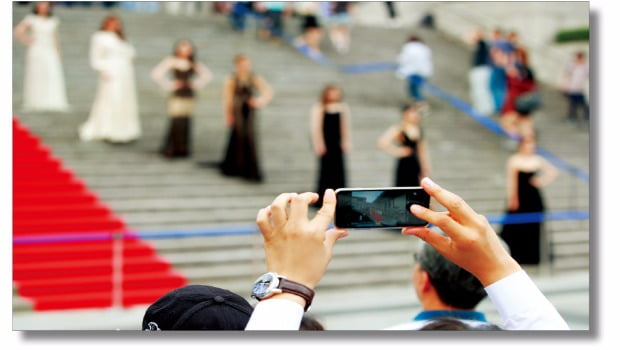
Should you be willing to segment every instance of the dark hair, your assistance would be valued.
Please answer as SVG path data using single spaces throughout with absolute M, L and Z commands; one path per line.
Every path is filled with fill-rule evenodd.
M 32 13 L 36 15 L 39 15 L 38 10 L 38 6 L 39 4 L 44 2 L 48 3 L 49 8 L 48 11 L 47 18 L 52 17 L 53 13 L 52 12 L 53 3 L 48 1 L 44 1 L 42 2 L 35 2 L 33 6 Z
M 519 151 L 524 143 L 528 141 L 531 141 L 535 143 L 537 142 L 537 140 L 535 132 L 532 132 L 532 134 L 526 135 L 520 135 L 518 139 L 518 148 L 517 150 Z
M 321 331 L 325 330 L 322 324 L 312 316 L 308 315 L 304 315 L 302 318 L 299 330 L 306 331 Z
M 487 295 L 482 285 L 475 276 L 445 258 L 436 250 L 431 246 L 423 242 L 421 246 L 414 255 L 414 258 L 428 275 L 431 283 L 437 292 L 438 296 L 442 302 L 450 306 L 461 309 L 473 309 Z
M 341 88 L 334 84 L 327 84 L 323 89 L 321 93 L 321 102 L 322 106 L 326 106 L 330 101 L 328 101 L 327 96 L 329 91 L 335 89 L 340 91 L 340 100 L 344 99 L 343 98 L 343 93 Z
M 585 52 L 581 51 L 577 51 L 579 52 L 576 52 L 575 57 L 578 58 L 584 58 L 585 56 Z
M 110 21 L 114 20 L 118 22 L 120 28 L 118 28 L 115 32 L 121 40 L 125 40 L 125 36 L 122 29 L 122 23 L 119 17 L 115 15 L 107 15 L 103 20 L 100 27 L 100 30 L 106 30 L 105 28 Z
M 518 48 L 515 50 L 515 54 L 518 62 L 519 61 L 524 67 L 529 67 L 529 56 L 527 50 L 526 50 L 523 48 Z
M 451 317 L 441 317 L 432 320 L 425 325 L 419 330 L 445 330 L 468 331 L 488 331 L 502 330 L 500 327 L 492 323 L 469 324 L 459 319 Z
M 413 108 L 417 107 L 413 104 L 407 103 L 408 104 L 403 104 L 401 107 L 401 114 L 405 113 L 407 111 L 412 108 Z
M 415 35 L 410 35 L 407 41 L 408 42 L 423 42 L 421 38 L 419 36 Z
M 174 44 L 173 51 L 173 56 L 177 57 L 178 46 L 182 43 L 188 43 L 191 48 L 191 53 L 188 59 L 193 64 L 195 61 L 195 47 L 193 43 L 188 39 L 180 39 Z

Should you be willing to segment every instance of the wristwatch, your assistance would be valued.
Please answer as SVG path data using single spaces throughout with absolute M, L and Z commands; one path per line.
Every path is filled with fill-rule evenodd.
M 289 293 L 297 295 L 303 298 L 307 302 L 303 311 L 307 311 L 310 306 L 314 296 L 314 291 L 305 285 L 287 279 L 286 277 L 273 272 L 268 272 L 259 277 L 254 283 L 251 296 L 260 301 L 279 293 Z

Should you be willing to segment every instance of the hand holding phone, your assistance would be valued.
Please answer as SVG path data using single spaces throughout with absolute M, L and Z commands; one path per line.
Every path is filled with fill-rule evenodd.
M 428 222 L 414 216 L 409 209 L 414 203 L 429 208 L 430 196 L 420 187 L 390 187 L 388 188 L 343 188 L 336 190 L 337 205 L 335 215 L 335 226 L 339 228 L 381 228 L 398 227 L 425 226 Z

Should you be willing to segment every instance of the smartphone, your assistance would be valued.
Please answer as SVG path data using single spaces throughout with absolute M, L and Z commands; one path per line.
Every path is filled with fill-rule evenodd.
M 335 217 L 335 226 L 339 228 L 384 228 L 393 227 L 426 226 L 427 222 L 414 216 L 409 209 L 412 204 L 416 204 L 429 208 L 430 196 L 420 187 L 390 187 L 388 188 L 342 188 L 335 191 L 337 202 Z

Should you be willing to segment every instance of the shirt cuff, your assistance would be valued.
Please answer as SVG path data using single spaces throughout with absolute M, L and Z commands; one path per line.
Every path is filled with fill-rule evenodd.
M 511 330 L 568 330 L 569 328 L 564 320 L 552 304 L 542 293 L 526 273 L 522 269 L 486 287 L 485 289 L 491 301 L 504 321 L 504 329 Z
M 269 299 L 258 302 L 245 329 L 248 330 L 299 330 L 304 311 L 301 305 L 293 301 L 285 299 Z

